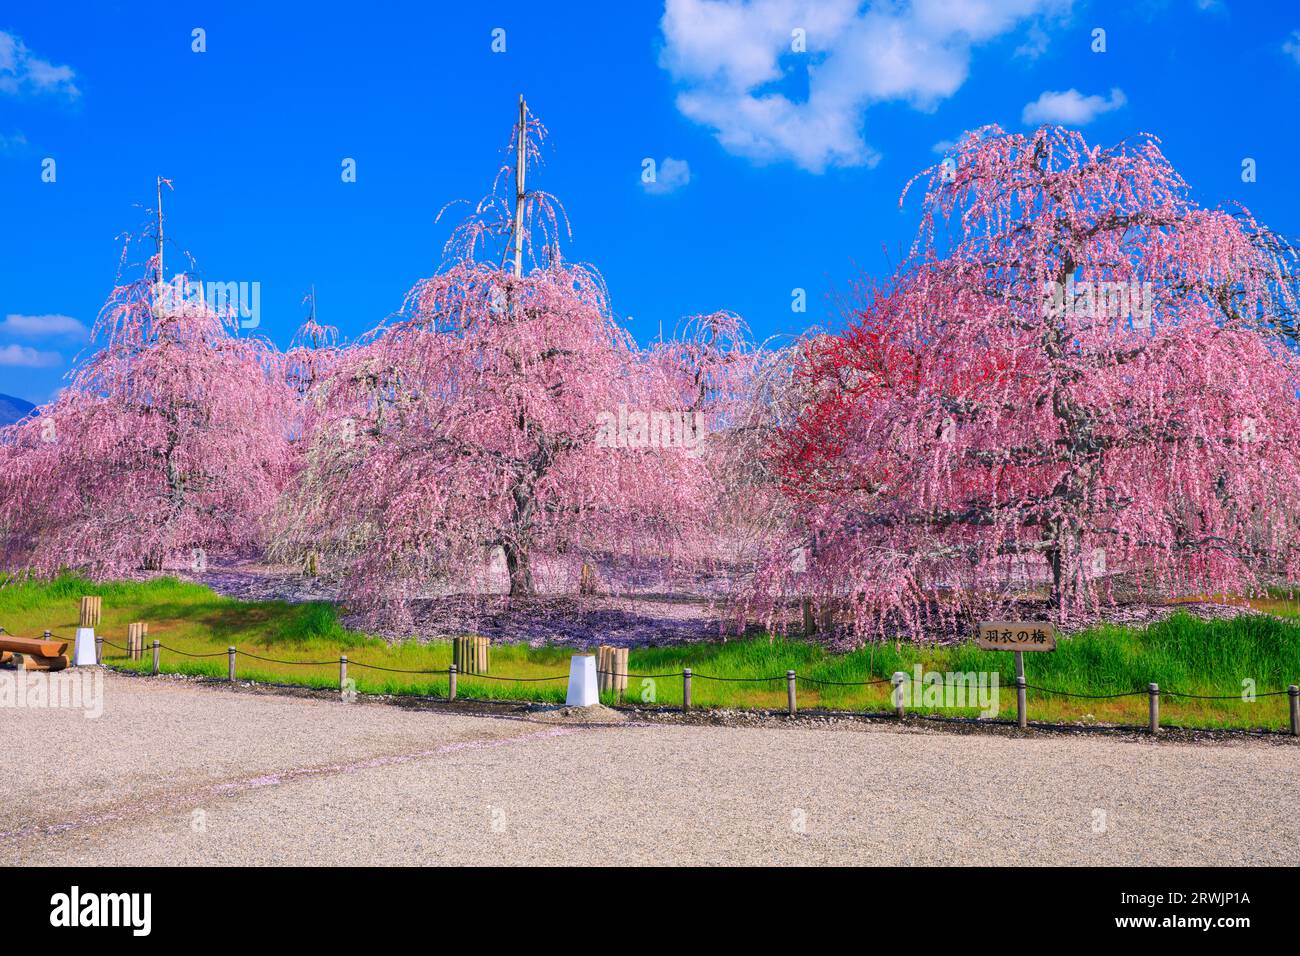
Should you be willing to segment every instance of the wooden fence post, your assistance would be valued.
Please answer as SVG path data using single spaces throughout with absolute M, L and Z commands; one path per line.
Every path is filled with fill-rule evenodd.
M 903 684 L 907 679 L 907 673 L 899 671 L 893 674 L 891 680 L 893 687 L 892 693 L 896 716 L 901 720 L 905 717 L 905 707 L 903 689 Z
M 457 666 L 453 662 L 449 667 L 449 687 L 448 698 L 449 702 L 456 700 L 457 690 Z
M 153 658 L 152 663 L 152 675 L 157 676 L 160 670 L 160 642 L 155 639 L 152 643 Z
M 1023 652 L 1015 651 L 1014 655 L 1016 674 L 1017 698 L 1017 719 L 1018 727 L 1022 729 L 1027 728 L 1026 680 L 1024 674 Z
M 233 646 L 228 646 L 228 680 L 233 683 L 236 678 L 236 648 Z
M 347 679 L 347 669 L 348 659 L 345 654 L 340 656 L 340 670 L 339 675 L 340 693 L 345 692 Z
M 683 669 L 683 711 L 690 711 L 692 704 L 692 672 L 691 668 L 687 667 Z
M 1290 708 L 1290 731 L 1292 736 L 1300 736 L 1300 685 L 1291 684 L 1288 689 Z
M 1149 683 L 1148 687 L 1149 697 L 1149 732 L 1152 734 L 1157 734 L 1159 730 L 1159 689 L 1157 683 Z
M 795 670 L 788 670 L 786 675 L 788 696 L 788 714 L 793 717 L 797 711 L 796 691 L 797 679 Z

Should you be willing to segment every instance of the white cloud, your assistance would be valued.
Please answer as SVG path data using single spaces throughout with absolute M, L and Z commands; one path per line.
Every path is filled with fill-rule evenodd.
M 1294 60 L 1300 66 L 1300 29 L 1296 29 L 1291 35 L 1282 45 L 1282 50 Z
M 76 73 L 70 66 L 56 65 L 34 54 L 17 35 L 0 30 L 0 93 L 15 95 L 26 93 L 51 94 L 74 100 L 81 95 L 75 83 Z
M 659 195 L 670 193 L 690 183 L 690 171 L 688 162 L 665 156 L 657 165 L 655 180 L 650 182 L 642 181 L 642 187 L 647 193 Z
M 967 79 L 972 48 L 1009 32 L 1024 22 L 1068 9 L 1071 0 L 877 0 L 865 6 L 858 0 L 668 0 L 661 24 L 665 42 L 660 61 L 679 85 L 677 107 L 687 117 L 714 130 L 719 142 L 732 152 L 760 161 L 788 159 L 815 173 L 829 166 L 875 165 L 880 156 L 864 139 L 864 113 L 873 102 L 900 101 L 927 111 L 957 91 Z M 807 97 L 789 95 L 774 86 L 807 74 Z M 802 30 L 807 52 L 794 51 L 794 30 Z
M 39 368 L 49 367 L 61 364 L 61 356 L 54 352 L 44 352 L 25 346 L 11 344 L 6 346 L 0 346 L 0 366 Z
M 27 145 L 27 140 L 25 135 L 20 130 L 12 134 L 0 133 L 0 153 L 17 153 L 22 151 Z
M 0 331 L 15 337 L 30 338 L 58 337 L 81 340 L 88 338 L 88 330 L 84 324 L 76 318 L 59 314 L 35 315 L 9 314 L 0 325 Z
M 1064 92 L 1044 91 L 1036 101 L 1026 104 L 1022 112 L 1022 122 L 1028 125 L 1057 124 L 1076 126 L 1086 125 L 1100 115 L 1123 107 L 1128 101 L 1120 88 L 1112 88 L 1108 99 L 1097 94 L 1085 96 L 1072 88 Z
M 1026 34 L 1026 41 L 1015 50 L 1016 57 L 1022 57 L 1032 60 L 1036 60 L 1045 53 L 1049 45 L 1050 40 L 1049 36 L 1038 23 L 1033 23 Z

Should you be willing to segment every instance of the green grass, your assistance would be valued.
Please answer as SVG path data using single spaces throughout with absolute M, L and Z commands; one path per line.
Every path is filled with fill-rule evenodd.
M 97 633 L 124 648 L 127 624 L 141 620 L 149 622 L 149 639 L 162 641 L 161 667 L 166 672 L 223 677 L 227 674 L 226 646 L 239 648 L 238 675 L 241 679 L 337 688 L 339 654 L 350 657 L 349 673 L 362 693 L 446 695 L 447 676 L 395 673 L 364 668 L 363 663 L 404 671 L 445 670 L 451 661 L 450 642 L 389 642 L 343 627 L 329 603 L 242 602 L 175 579 L 95 584 L 72 575 L 50 582 L 0 581 L 0 624 L 17 636 L 34 636 L 47 629 L 70 640 L 76 629 L 79 597 L 88 593 L 103 596 L 103 619 Z M 1141 689 L 1156 681 L 1162 689 L 1207 695 L 1235 695 L 1232 700 L 1212 701 L 1162 698 L 1162 724 L 1190 727 L 1285 729 L 1288 703 L 1285 695 L 1241 701 L 1242 679 L 1252 677 L 1260 694 L 1300 681 L 1300 622 L 1271 616 L 1244 616 L 1226 621 L 1203 621 L 1180 613 L 1150 627 L 1099 626 L 1060 640 L 1056 652 L 1025 655 L 1028 683 L 1078 694 L 1102 694 Z M 831 654 L 818 644 L 762 637 L 748 640 L 631 650 L 628 658 L 631 674 L 673 674 L 651 680 L 630 677 L 628 700 L 679 707 L 682 693 L 681 668 L 693 668 L 693 702 L 697 707 L 784 708 L 786 670 L 823 681 L 864 681 L 923 666 L 925 670 L 999 673 L 1001 718 L 1015 717 L 1013 655 L 982 650 L 971 644 L 942 648 L 904 644 L 874 644 L 847 654 Z M 570 649 L 501 645 L 492 647 L 492 677 L 557 680 L 520 682 L 459 676 L 459 693 L 464 697 L 559 702 L 564 699 Z M 1037 721 L 1145 724 L 1146 696 L 1101 700 L 1075 699 L 1029 691 L 1030 718 Z M 800 708 L 889 711 L 889 686 L 843 687 L 800 683 Z M 123 651 L 105 646 L 106 664 L 148 672 L 152 660 L 127 661 Z M 918 711 L 974 717 L 975 707 Z M 710 681 L 710 678 L 779 677 L 771 682 Z M 296 662 L 325 662 L 311 665 L 260 662 L 243 654 Z M 1264 599 L 1286 604 L 1287 619 L 1296 614 L 1293 602 L 1281 595 Z M 177 652 L 218 655 L 193 659 Z

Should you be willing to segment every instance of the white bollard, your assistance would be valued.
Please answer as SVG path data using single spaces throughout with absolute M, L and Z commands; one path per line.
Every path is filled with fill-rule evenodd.
M 94 665 L 98 663 L 96 658 L 95 637 L 94 629 L 89 627 L 78 627 L 76 634 L 73 665 L 77 666 Z
M 571 660 L 571 665 L 566 702 L 566 706 L 575 706 L 586 707 L 599 703 L 596 667 L 596 658 L 592 655 L 574 655 Z

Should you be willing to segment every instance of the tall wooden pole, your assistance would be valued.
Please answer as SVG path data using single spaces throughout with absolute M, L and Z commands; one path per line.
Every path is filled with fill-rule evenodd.
M 157 188 L 157 254 L 158 258 L 157 277 L 157 284 L 160 289 L 164 281 L 163 260 L 164 234 L 163 229 L 162 198 L 161 189 L 163 178 L 158 175 L 156 184 Z
M 521 93 L 519 100 L 519 122 L 517 140 L 516 180 L 517 192 L 514 222 L 514 274 L 517 278 L 522 276 L 523 219 L 525 194 L 527 111 L 524 97 Z

